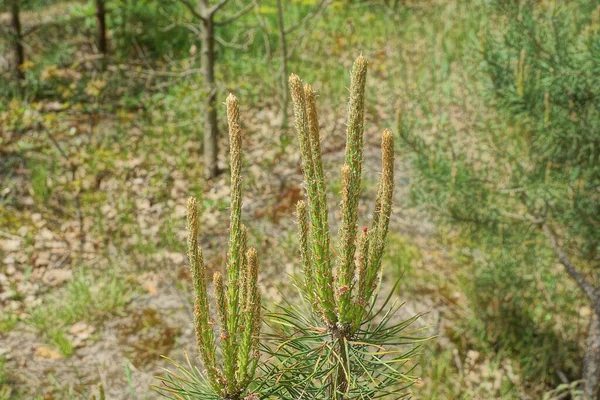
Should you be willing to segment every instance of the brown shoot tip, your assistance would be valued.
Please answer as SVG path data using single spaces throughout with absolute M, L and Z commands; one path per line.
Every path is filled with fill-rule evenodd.
M 190 196 L 187 201 L 187 206 L 188 212 L 192 210 L 197 208 L 197 200 L 195 197 L 191 196 Z
M 198 203 L 196 198 L 192 196 L 188 198 L 186 206 L 188 226 L 188 229 L 192 231 L 191 234 L 197 234 L 198 226 L 197 228 L 198 208 Z
M 252 265 L 256 264 L 257 258 L 257 252 L 255 248 L 249 248 L 246 254 L 247 254 L 249 264 Z
M 389 150 L 393 151 L 394 147 L 394 137 L 392 133 L 389 129 L 385 129 L 381 135 L 381 147 L 385 150 Z
M 303 211 L 305 209 L 306 205 L 304 201 L 303 200 L 299 200 L 296 204 L 296 208 L 298 212 Z
M 351 170 L 350 166 L 348 164 L 344 164 L 341 169 L 342 183 L 349 181 Z
M 354 65 L 354 67 L 360 69 L 360 70 L 365 69 L 366 69 L 368 63 L 366 59 L 361 55 L 355 60 Z
M 303 85 L 300 77 L 295 74 L 291 74 L 289 79 L 290 89 L 294 103 L 300 104 L 304 107 L 305 98 Z
M 314 97 L 315 93 L 315 92 L 310 84 L 306 83 L 304 86 L 304 89 L 306 97 L 309 98 L 310 96 L 310 98 Z
M 237 120 L 239 117 L 239 110 L 238 99 L 231 92 L 226 99 L 226 103 L 228 119 L 230 119 L 230 122 L 238 123 Z
M 233 103 L 237 103 L 237 99 L 235 95 L 232 94 L 234 93 L 229 93 L 226 100 L 227 104 Z

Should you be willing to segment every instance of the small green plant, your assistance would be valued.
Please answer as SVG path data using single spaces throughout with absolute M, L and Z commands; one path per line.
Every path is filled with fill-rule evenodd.
M 104 388 L 102 384 L 99 384 L 98 387 L 98 396 L 97 398 L 95 394 L 92 395 L 91 400 L 105 400 L 106 398 Z
M 37 161 L 30 161 L 31 177 L 31 183 L 33 192 L 38 200 L 44 203 L 48 201 L 51 195 L 51 190 L 48 186 L 47 181 L 49 174 L 48 167 L 45 163 Z
M 426 280 L 431 277 L 425 276 L 428 272 L 421 271 L 416 267 L 417 263 L 421 261 L 421 255 L 418 247 L 411 243 L 407 237 L 397 234 L 391 234 L 388 238 L 388 242 L 390 249 L 388 256 L 388 261 L 393 267 L 399 277 L 410 277 L 410 279 L 406 279 L 399 288 L 399 291 L 408 291 L 412 293 L 416 292 L 424 285 L 426 285 Z
M 217 315 L 220 327 L 219 337 L 221 362 L 218 361 L 217 342 L 213 328 L 214 322 L 210 313 L 206 280 L 206 270 L 203 259 L 203 255 L 198 243 L 199 228 L 198 201 L 193 197 L 188 200 L 187 207 L 188 229 L 188 253 L 195 296 L 194 301 L 194 322 L 198 352 L 206 373 L 202 374 L 194 367 L 186 368 L 176 364 L 180 372 L 187 376 L 185 380 L 171 371 L 162 380 L 164 386 L 159 389 L 162 394 L 172 398 L 197 398 L 238 400 L 244 398 L 254 377 L 260 357 L 259 345 L 261 299 L 257 284 L 258 276 L 258 265 L 256 249 L 251 248 L 247 250 L 247 229 L 241 222 L 241 129 L 239 123 L 239 111 L 238 100 L 230 94 L 226 101 L 230 140 L 231 184 L 231 207 L 229 248 L 226 268 L 227 284 L 219 271 L 215 273 L 213 279 Z

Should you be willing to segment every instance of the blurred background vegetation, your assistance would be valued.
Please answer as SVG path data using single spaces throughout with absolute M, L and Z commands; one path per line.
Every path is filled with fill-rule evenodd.
M 430 312 L 420 320 L 439 338 L 426 343 L 412 373 L 422 378 L 410 389 L 415 399 L 536 399 L 597 398 L 600 358 L 599 299 L 597 277 L 600 255 L 600 13 L 598 1 L 402 0 L 238 0 L 193 3 L 179 0 L 0 0 L 0 394 L 0 398 L 89 398 L 101 383 L 110 398 L 154 398 L 149 386 L 162 363 L 159 355 L 181 356 L 181 348 L 193 349 L 187 272 L 183 258 L 185 239 L 183 211 L 186 197 L 193 194 L 201 200 L 209 268 L 221 268 L 227 216 L 226 139 L 223 101 L 230 91 L 241 100 L 247 142 L 244 214 L 252 215 L 250 239 L 263 257 L 263 289 L 276 302 L 298 262 L 292 211 L 300 195 L 299 152 L 288 119 L 287 74 L 295 72 L 319 90 L 325 163 L 336 166 L 343 150 L 344 114 L 350 63 L 361 52 L 369 61 L 367 114 L 366 193 L 375 192 L 379 131 L 394 127 L 400 168 L 385 269 L 401 280 L 398 293 L 411 311 Z M 339 185 L 331 185 L 330 196 L 339 198 Z M 213 128 L 215 142 L 206 141 Z M 218 152 L 205 153 L 213 144 Z

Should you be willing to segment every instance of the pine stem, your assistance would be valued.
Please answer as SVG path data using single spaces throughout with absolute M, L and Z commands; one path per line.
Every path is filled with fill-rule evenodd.
M 332 376 L 331 398 L 337 400 L 344 400 L 349 398 L 347 394 L 348 389 L 349 363 L 348 355 L 346 350 L 348 329 L 337 327 L 333 329 L 332 334 L 333 338 L 336 342 L 337 355 L 339 358 L 339 363 L 337 367 L 337 371 L 335 376 Z

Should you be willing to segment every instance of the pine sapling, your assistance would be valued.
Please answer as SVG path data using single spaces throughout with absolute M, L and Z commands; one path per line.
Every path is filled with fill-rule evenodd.
M 315 96 L 310 85 L 303 85 L 299 77 L 292 74 L 290 84 L 305 177 L 309 214 L 303 201 L 299 203 L 297 209 L 303 267 L 308 296 L 316 299 L 317 311 L 331 329 L 351 332 L 357 329 L 357 324 L 363 316 L 361 312 L 369 304 L 377 285 L 388 227 L 394 183 L 393 178 L 394 153 L 392 132 L 385 130 L 382 135 L 382 152 L 383 156 L 382 175 L 378 190 L 371 228 L 363 228 L 358 241 L 359 249 L 357 262 L 358 203 L 360 196 L 362 164 L 363 160 L 364 104 L 367 64 L 363 57 L 359 57 L 353 67 L 348 110 L 345 161 L 341 169 L 342 185 L 341 220 L 337 256 L 335 260 L 335 275 L 332 266 L 333 253 L 330 248 L 326 195 L 322 165 Z M 307 245 L 312 235 L 312 246 Z
M 254 377 L 260 357 L 259 346 L 261 297 L 258 288 L 258 263 L 256 250 L 252 248 L 247 250 L 247 230 L 241 222 L 241 129 L 239 123 L 239 106 L 236 98 L 230 94 L 226 101 L 230 140 L 231 197 L 230 233 L 226 267 L 226 283 L 221 272 L 216 272 L 213 277 L 216 312 L 219 329 L 218 342 L 213 329 L 215 324 L 210 311 L 206 272 L 202 251 L 198 244 L 199 226 L 198 201 L 192 197 L 187 202 L 188 252 L 194 292 L 194 324 L 197 349 L 205 371 L 201 374 L 194 368 L 187 369 L 177 365 L 184 378 L 169 372 L 167 377 L 162 379 L 164 387 L 159 389 L 163 394 L 177 398 L 197 398 L 197 394 L 202 394 L 202 398 L 237 400 L 244 398 Z M 221 349 L 219 361 L 217 342 Z
M 283 324 L 295 326 L 281 348 L 292 347 L 292 361 L 283 358 L 277 374 L 287 377 L 290 398 L 373 398 L 398 389 L 398 384 L 410 382 L 410 378 L 398 370 L 408 361 L 408 355 L 393 346 L 401 341 L 398 334 L 414 319 L 395 324 L 390 321 L 395 306 L 382 312 L 390 298 L 379 311 L 374 311 L 391 209 L 394 181 L 394 144 L 392 132 L 385 129 L 382 134 L 382 171 L 370 227 L 358 228 L 363 152 L 365 94 L 367 61 L 361 56 L 354 63 L 351 80 L 344 163 L 341 169 L 341 217 L 336 252 L 331 248 L 326 197 L 315 94 L 310 85 L 304 85 L 299 77 L 292 74 L 289 80 L 295 118 L 295 126 L 299 140 L 307 199 L 298 203 L 297 212 L 302 273 L 301 289 L 317 318 L 310 321 L 301 310 L 286 310 L 274 317 Z M 407 345 L 414 338 L 405 338 Z

